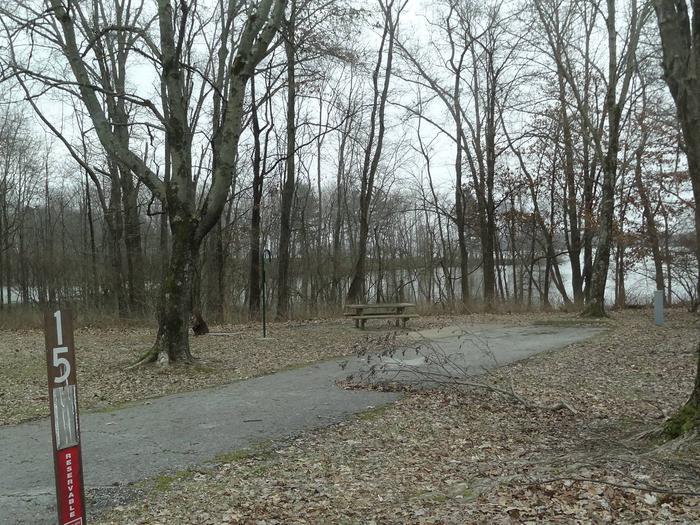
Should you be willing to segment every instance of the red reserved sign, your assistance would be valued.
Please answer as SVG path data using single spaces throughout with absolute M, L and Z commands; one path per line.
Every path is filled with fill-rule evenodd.
M 69 311 L 61 309 L 45 314 L 45 334 L 49 398 L 51 417 L 57 503 L 59 525 L 82 525 L 86 523 L 82 474 L 77 388 L 72 319 Z
M 58 483 L 57 490 L 58 495 L 60 519 L 60 524 L 73 525 L 82 525 L 84 522 L 84 511 L 82 497 L 83 489 L 81 475 L 81 460 L 80 447 L 77 446 L 57 451 L 57 479 Z

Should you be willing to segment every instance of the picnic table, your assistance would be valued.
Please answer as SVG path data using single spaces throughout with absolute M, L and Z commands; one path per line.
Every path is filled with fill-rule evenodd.
M 415 303 L 374 303 L 372 304 L 348 304 L 344 307 L 350 311 L 344 314 L 347 318 L 354 319 L 356 327 L 364 329 L 365 324 L 368 319 L 395 319 L 398 328 L 400 320 L 404 328 L 408 319 L 419 317 L 417 314 L 407 312 L 406 310 L 415 307 Z

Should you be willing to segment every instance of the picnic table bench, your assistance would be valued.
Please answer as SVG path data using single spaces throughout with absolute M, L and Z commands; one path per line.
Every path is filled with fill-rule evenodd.
M 344 314 L 347 318 L 354 319 L 356 327 L 364 329 L 365 324 L 368 319 L 395 319 L 397 328 L 400 320 L 404 328 L 408 319 L 419 317 L 416 313 L 406 313 L 406 309 L 415 307 L 415 303 L 375 303 L 373 304 L 349 304 L 344 307 L 350 311 Z

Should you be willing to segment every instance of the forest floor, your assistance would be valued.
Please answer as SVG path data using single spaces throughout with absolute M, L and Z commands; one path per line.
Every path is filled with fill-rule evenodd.
M 489 381 L 513 386 L 521 396 L 545 405 L 565 399 L 576 411 L 531 410 L 484 390 L 406 392 L 406 397 L 389 407 L 371 411 L 348 421 L 283 441 L 263 443 L 250 451 L 233 453 L 218 465 L 158 477 L 140 486 L 135 500 L 102 516 L 100 523 L 130 524 L 215 523 L 487 523 L 536 522 L 700 523 L 700 444 L 691 442 L 678 449 L 634 437 L 660 424 L 684 400 L 691 388 L 700 319 L 681 310 L 672 310 L 664 328 L 652 326 L 650 310 L 613 312 L 610 320 L 599 322 L 609 330 L 587 341 L 491 371 Z M 360 332 L 344 319 L 270 325 L 270 339 L 261 340 L 259 325 L 211 327 L 234 335 L 193 338 L 193 353 L 200 358 L 194 367 L 124 369 L 148 347 L 154 332 L 148 329 L 75 330 L 81 407 L 111 407 L 158 395 L 195 390 L 342 355 L 383 348 L 396 329 L 385 324 Z M 47 414 L 43 337 L 40 331 L 3 331 L 0 346 L 3 381 L 0 390 L 0 424 L 10 424 Z M 467 323 L 568 326 L 582 322 L 575 314 L 548 314 L 447 316 L 425 317 L 412 322 L 411 330 Z M 409 340 L 411 331 L 398 331 L 398 341 Z
M 76 322 L 75 338 L 77 371 L 81 409 L 109 409 L 154 397 L 197 390 L 259 376 L 332 358 L 352 355 L 358 351 L 383 350 L 387 337 L 408 341 L 412 332 L 421 329 L 446 326 L 466 319 L 470 323 L 506 322 L 510 324 L 527 324 L 530 320 L 540 318 L 539 314 L 507 316 L 477 314 L 469 316 L 427 316 L 412 320 L 406 330 L 396 328 L 389 322 L 370 322 L 365 330 L 355 329 L 351 320 L 333 319 L 268 324 L 267 338 L 262 339 L 261 323 L 252 324 L 210 326 L 212 333 L 224 334 L 190 338 L 195 364 L 162 368 L 155 366 L 140 367 L 132 370 L 126 369 L 151 347 L 155 334 L 155 327 L 137 327 L 129 326 L 110 328 L 81 327 L 80 320 Z M 40 329 L 0 330 L 0 368 L 2 375 L 0 386 L 0 425 L 14 424 L 49 415 L 44 335 Z
M 577 411 L 530 409 L 484 390 L 410 392 L 395 404 L 336 425 L 232 455 L 221 464 L 153 479 L 140 499 L 100 517 L 102 524 L 341 523 L 700 523 L 700 444 L 691 441 L 678 448 L 635 437 L 660 424 L 682 402 L 692 386 L 699 318 L 675 309 L 663 329 L 652 325 L 650 311 L 613 312 L 608 331 L 588 341 L 538 355 L 492 372 L 489 380 L 512 384 L 520 395 L 546 405 L 564 399 Z M 499 321 L 564 325 L 578 322 L 574 316 L 558 315 L 503 317 Z
M 100 329 L 87 327 L 75 329 L 77 375 L 81 409 L 107 409 L 154 397 L 197 390 L 258 376 L 331 358 L 353 354 L 358 348 L 379 349 L 390 327 L 359 331 L 348 321 L 330 320 L 268 324 L 268 338 L 262 339 L 260 324 L 211 326 L 212 332 L 227 334 L 190 337 L 191 349 L 196 359 L 195 364 L 169 367 L 147 366 L 129 370 L 128 366 L 133 363 L 151 347 L 156 329 L 131 327 Z M 0 368 L 3 372 L 3 380 L 0 386 L 0 425 L 13 424 L 49 415 L 48 406 L 44 334 L 41 330 L 0 330 Z

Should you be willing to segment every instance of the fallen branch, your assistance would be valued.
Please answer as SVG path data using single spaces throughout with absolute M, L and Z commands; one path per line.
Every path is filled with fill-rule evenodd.
M 448 354 L 437 344 L 428 339 L 414 348 L 419 364 L 414 364 L 396 359 L 398 353 L 404 359 L 409 349 L 391 347 L 377 356 L 363 353 L 369 367 L 359 371 L 360 385 L 362 381 L 375 385 L 380 384 L 386 387 L 393 384 L 428 385 L 458 389 L 473 388 L 486 390 L 516 402 L 529 410 L 567 410 L 573 414 L 579 413 L 572 405 L 563 400 L 550 405 L 539 403 L 525 398 L 516 392 L 511 376 L 508 389 L 485 382 L 468 378 L 473 375 L 468 367 L 458 363 L 457 354 Z M 497 364 L 498 364 L 486 341 L 464 331 L 462 336 L 469 335 L 469 341 L 479 348 Z M 346 379 L 353 384 L 353 375 Z M 484 368 L 484 372 L 490 374 L 489 370 Z

